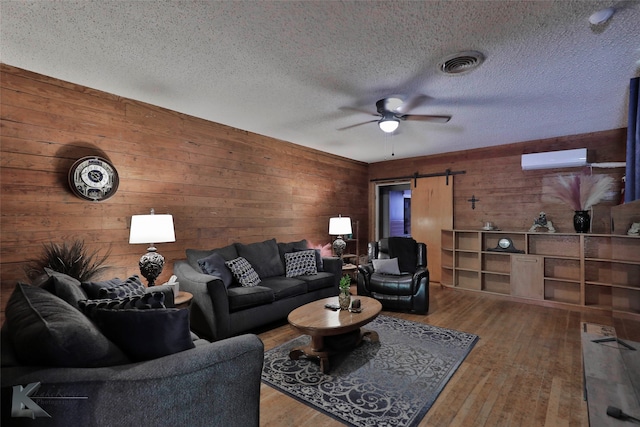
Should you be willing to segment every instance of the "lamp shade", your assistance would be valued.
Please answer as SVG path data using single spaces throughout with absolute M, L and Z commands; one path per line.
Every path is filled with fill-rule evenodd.
M 172 215 L 166 214 L 157 215 L 153 214 L 149 215 L 132 215 L 131 222 L 129 244 L 150 244 L 170 242 L 175 242 L 175 233 Z
M 330 218 L 329 227 L 329 235 L 345 235 L 352 234 L 351 218 L 347 217 L 336 217 Z

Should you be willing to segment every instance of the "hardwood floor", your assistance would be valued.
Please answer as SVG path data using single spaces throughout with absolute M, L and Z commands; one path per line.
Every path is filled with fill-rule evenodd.
M 477 334 L 480 339 L 419 425 L 428 426 L 588 426 L 587 405 L 583 398 L 581 346 L 579 324 L 583 321 L 615 326 L 619 338 L 640 341 L 640 322 L 601 315 L 511 302 L 502 298 L 445 288 L 432 284 L 430 288 L 430 308 L 428 316 L 383 311 L 382 314 Z M 342 426 L 339 422 L 263 384 L 261 388 L 261 426 Z M 259 334 L 267 350 L 300 335 L 287 324 Z

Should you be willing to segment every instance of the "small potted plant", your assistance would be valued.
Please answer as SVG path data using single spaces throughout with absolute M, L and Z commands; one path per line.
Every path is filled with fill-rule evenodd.
M 339 295 L 339 304 L 341 310 L 348 310 L 350 305 L 351 299 L 350 290 L 351 278 L 349 275 L 345 275 L 340 279 L 339 286 L 340 290 Z

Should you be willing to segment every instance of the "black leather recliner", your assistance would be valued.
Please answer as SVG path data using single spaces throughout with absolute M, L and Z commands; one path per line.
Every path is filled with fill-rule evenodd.
M 385 309 L 408 311 L 420 314 L 427 314 L 429 307 L 429 272 L 427 268 L 427 252 L 426 244 L 417 242 L 413 238 L 396 237 L 384 238 L 377 242 L 369 242 L 368 247 L 369 264 L 358 265 L 357 294 L 372 297 L 380 301 Z M 374 271 L 373 260 L 378 259 L 390 259 L 397 258 L 400 274 L 387 274 Z

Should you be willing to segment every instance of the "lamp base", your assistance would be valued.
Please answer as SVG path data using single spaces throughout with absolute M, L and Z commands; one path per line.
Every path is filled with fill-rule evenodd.
M 149 247 L 147 253 L 140 258 L 139 265 L 142 276 L 146 278 L 148 282 L 148 286 L 150 287 L 155 285 L 155 281 L 162 271 L 165 262 L 164 258 L 161 254 L 157 253 L 155 247 Z
M 333 243 L 333 248 L 336 255 L 337 256 L 341 258 L 345 248 L 346 248 L 346 243 L 342 238 L 342 236 L 338 236 L 334 242 Z

